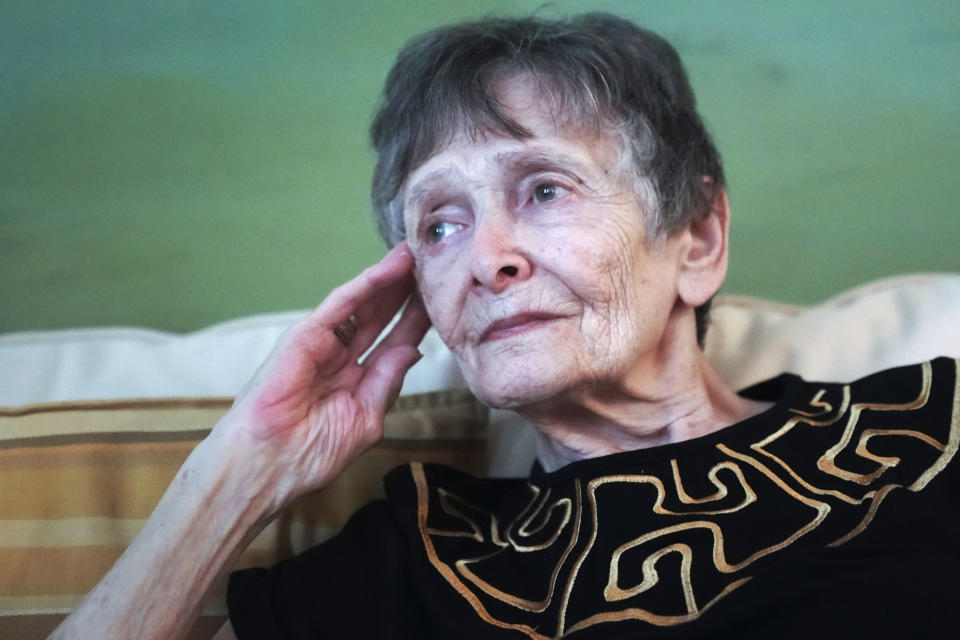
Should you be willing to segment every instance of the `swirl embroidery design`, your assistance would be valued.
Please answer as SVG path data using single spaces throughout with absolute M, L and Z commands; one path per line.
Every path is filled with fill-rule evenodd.
M 719 460 L 706 470 L 672 460 L 639 473 L 570 480 L 567 487 L 542 488 L 528 481 L 526 504 L 500 514 L 479 507 L 441 486 L 431 489 L 422 464 L 411 466 L 418 497 L 418 526 L 430 563 L 488 624 L 521 632 L 536 640 L 551 640 L 590 626 L 637 619 L 664 627 L 690 621 L 751 579 L 751 565 L 794 544 L 840 546 L 867 530 L 886 496 L 896 488 L 919 492 L 954 458 L 960 439 L 960 361 L 953 362 L 953 384 L 940 392 L 952 394 L 950 417 L 939 424 L 925 424 L 915 414 L 928 405 L 934 385 L 931 362 L 911 369 L 917 374 L 912 398 L 900 403 L 855 402 L 849 385 L 831 385 L 816 392 L 805 407 L 789 410 L 791 418 L 765 438 L 740 450 L 723 443 L 715 444 Z M 628 521 L 634 530 L 622 527 L 624 505 L 637 515 Z M 621 527 L 603 526 L 618 516 Z M 522 576 L 518 581 L 505 580 L 504 575 Z M 743 526 L 763 521 L 764 527 Z

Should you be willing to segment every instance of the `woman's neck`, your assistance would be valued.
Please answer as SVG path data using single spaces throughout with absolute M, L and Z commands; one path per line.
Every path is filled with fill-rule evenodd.
M 545 471 L 552 471 L 577 460 L 678 442 L 702 436 L 739 422 L 766 409 L 770 405 L 743 399 L 719 379 L 697 346 L 693 344 L 693 350 L 659 363 L 643 363 L 622 380 L 566 394 L 562 399 L 522 408 L 520 412 L 538 428 L 537 456 Z

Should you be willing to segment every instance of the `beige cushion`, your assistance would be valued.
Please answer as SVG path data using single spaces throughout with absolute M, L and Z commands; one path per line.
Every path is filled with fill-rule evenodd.
M 942 352 L 955 356 L 960 345 L 960 274 L 927 274 L 885 279 L 850 291 L 819 304 L 801 308 L 740 296 L 718 296 L 707 342 L 707 354 L 723 378 L 736 388 L 788 370 L 811 378 L 843 380 L 899 364 L 927 359 Z M 85 329 L 0 335 L 0 406 L 91 399 L 233 396 L 250 377 L 282 331 L 302 315 L 303 311 L 260 315 L 226 322 L 197 332 L 181 335 L 131 328 Z M 405 379 L 404 394 L 465 386 L 452 358 L 432 331 L 421 346 L 425 356 Z
M 230 406 L 230 398 L 91 401 L 41 404 L 15 409 L 0 409 L 0 553 L 0 638 L 44 638 L 99 580 L 135 536 L 187 455 Z M 304 497 L 282 513 L 248 548 L 236 566 L 268 566 L 331 536 L 359 506 L 382 494 L 380 478 L 390 469 L 411 459 L 454 465 L 480 474 L 484 472 L 487 410 L 464 390 L 448 390 L 402 397 L 386 417 L 385 437 L 326 489 Z M 225 583 L 218 586 L 192 637 L 206 637 L 225 615 Z
M 789 370 L 811 380 L 850 381 L 880 370 L 927 360 L 939 355 L 960 356 L 960 274 L 923 274 L 884 279 L 854 289 L 810 307 L 792 307 L 741 296 L 720 297 L 707 338 L 706 354 L 722 378 L 732 387 L 741 388 Z

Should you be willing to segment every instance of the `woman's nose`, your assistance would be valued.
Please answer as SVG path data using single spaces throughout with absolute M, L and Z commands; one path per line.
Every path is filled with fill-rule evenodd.
M 519 240 L 519 236 L 513 226 L 513 220 L 485 220 L 475 227 L 472 239 L 471 255 L 471 268 L 474 286 L 484 288 L 496 293 L 501 293 L 514 283 L 521 282 L 529 278 L 532 268 L 527 252 Z

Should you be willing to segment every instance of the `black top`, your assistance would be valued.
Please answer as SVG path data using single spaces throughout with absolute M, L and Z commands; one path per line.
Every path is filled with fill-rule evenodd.
M 960 626 L 960 473 L 953 459 L 960 441 L 958 361 L 945 359 L 879 373 L 851 384 L 809 383 L 787 373 L 740 393 L 777 404 L 763 413 L 706 436 L 674 444 L 580 461 L 551 473 L 535 472 L 529 479 L 478 479 L 444 466 L 413 464 L 393 470 L 385 479 L 387 499 L 361 508 L 337 537 L 271 569 L 252 569 L 232 575 L 228 598 L 232 623 L 239 638 L 535 638 L 643 638 L 926 637 Z

